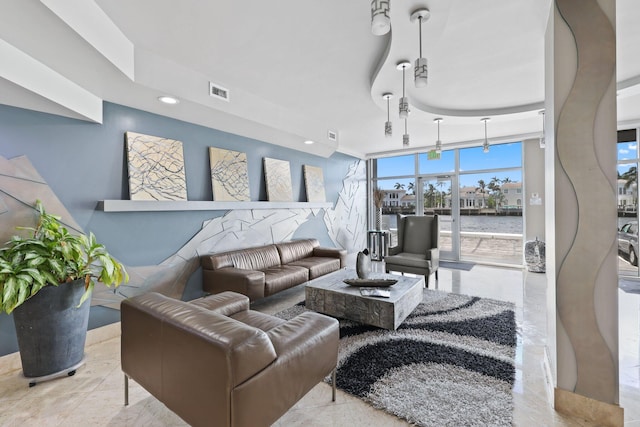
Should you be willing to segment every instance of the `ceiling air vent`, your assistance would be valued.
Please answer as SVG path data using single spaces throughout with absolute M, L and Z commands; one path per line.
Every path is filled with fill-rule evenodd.
M 228 90 L 225 88 L 212 82 L 209 82 L 209 95 L 216 98 L 229 102 L 229 98 L 230 94 Z
M 331 141 L 337 142 L 338 136 L 337 132 L 335 131 L 329 130 L 328 133 L 328 139 Z

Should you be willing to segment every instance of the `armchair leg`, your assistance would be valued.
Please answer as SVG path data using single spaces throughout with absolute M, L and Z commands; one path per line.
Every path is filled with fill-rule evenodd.
M 129 396 L 128 381 L 129 379 L 127 375 L 125 373 L 124 378 L 124 405 L 127 406 L 128 406 L 129 402 Z
M 336 376 L 337 366 L 332 372 L 332 402 L 335 402 L 336 398 Z

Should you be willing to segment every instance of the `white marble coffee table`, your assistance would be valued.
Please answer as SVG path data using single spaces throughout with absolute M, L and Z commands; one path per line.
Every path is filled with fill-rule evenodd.
M 343 282 L 344 279 L 353 279 L 358 278 L 354 269 L 343 269 L 307 282 L 305 287 L 306 305 L 308 309 L 335 317 L 348 319 L 390 330 L 395 330 L 417 306 L 422 301 L 425 284 L 423 276 L 413 277 L 393 275 L 380 273 L 376 274 L 371 278 L 391 278 L 399 280 L 396 284 L 390 287 L 391 293 L 390 298 L 366 297 L 361 295 L 359 287 L 350 286 Z

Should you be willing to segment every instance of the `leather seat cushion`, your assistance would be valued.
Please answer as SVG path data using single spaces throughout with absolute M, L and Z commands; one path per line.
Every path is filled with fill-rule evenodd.
M 230 317 L 245 324 L 259 329 L 265 332 L 267 332 L 276 327 L 287 322 L 284 320 L 276 317 L 252 310 L 244 310 L 231 315 Z
M 324 257 L 309 257 L 291 263 L 288 265 L 298 266 L 306 268 L 309 270 L 309 280 L 313 279 L 340 269 L 340 259 Z
M 265 296 L 271 295 L 283 290 L 307 281 L 309 280 L 309 270 L 303 267 L 291 265 L 282 265 L 268 268 L 264 270 L 265 276 Z
M 426 255 L 403 252 L 396 255 L 388 256 L 384 257 L 385 264 L 390 265 L 413 267 L 416 268 L 431 269 L 431 261 L 426 259 Z
M 244 249 L 203 256 L 201 258 L 201 264 L 205 269 L 214 270 L 229 267 L 250 270 L 259 270 L 280 264 L 280 256 L 278 250 L 274 244 L 269 245 Z
M 275 244 L 281 260 L 281 264 L 287 264 L 312 256 L 314 248 L 319 246 L 319 242 L 315 239 L 307 239 L 303 240 L 297 240 L 279 243 Z

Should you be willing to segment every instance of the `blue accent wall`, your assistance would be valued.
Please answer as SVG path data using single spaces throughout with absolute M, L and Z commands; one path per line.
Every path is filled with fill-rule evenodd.
M 110 103 L 104 103 L 104 124 L 98 124 L 6 106 L 0 105 L 0 155 L 8 159 L 25 154 L 85 232 L 92 231 L 114 256 L 128 266 L 157 265 L 178 250 L 198 232 L 205 220 L 224 215 L 225 211 L 145 212 L 129 212 L 107 213 L 96 209 L 98 201 L 108 199 L 129 199 L 124 132 L 129 131 L 179 140 L 183 142 L 188 200 L 212 200 L 212 192 L 208 150 L 210 146 L 246 152 L 248 163 L 251 200 L 267 200 L 262 158 L 269 157 L 290 161 L 294 201 L 306 201 L 302 166 L 306 164 L 323 168 L 327 201 L 335 202 L 342 187 L 342 181 L 356 158 L 338 153 L 325 158 L 221 131 Z M 323 245 L 333 246 L 322 221 L 311 221 L 295 233 L 297 237 L 317 237 Z M 196 272 L 189 281 L 183 299 L 190 299 L 201 294 L 200 272 Z M 7 324 L 6 316 L 0 316 L 0 354 L 8 353 L 2 344 L 6 337 L 2 326 Z M 94 318 L 94 326 L 101 326 Z

